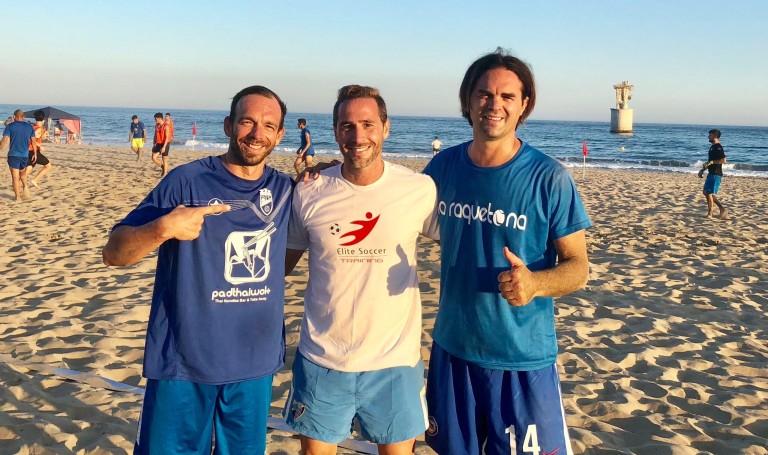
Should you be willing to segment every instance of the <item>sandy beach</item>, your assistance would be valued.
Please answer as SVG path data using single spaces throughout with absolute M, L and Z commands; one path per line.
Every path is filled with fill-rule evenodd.
M 564 402 L 574 451 L 578 454 L 768 454 L 768 212 L 766 202 L 768 179 L 725 177 L 721 189 L 722 200 L 731 212 L 727 220 L 705 218 L 706 207 L 701 192 L 703 181 L 691 174 L 578 170 L 573 173 L 594 225 L 587 233 L 592 274 L 587 288 L 557 300 L 560 368 Z M 0 454 L 131 454 L 142 400 L 141 362 L 155 267 L 155 254 L 129 268 L 106 268 L 100 257 L 111 227 L 138 204 L 159 179 L 159 171 L 150 161 L 147 149 L 139 163 L 128 147 L 48 145 L 46 154 L 55 167 L 25 203 L 14 203 L 8 170 L 3 171 L 0 200 Z M 297 348 L 307 270 L 305 257 L 286 283 L 287 366 L 274 377 L 272 415 L 278 417 L 289 392 L 291 363 Z M 419 275 L 424 306 L 423 355 L 427 361 L 439 291 L 439 247 L 431 242 L 421 242 Z M 270 430 L 268 450 L 271 454 L 299 454 L 299 439 L 289 432 Z M 172 166 L 201 157 L 206 153 L 171 150 Z M 293 155 L 272 155 L 269 164 L 285 172 L 292 170 Z M 407 166 L 421 171 L 424 161 L 401 161 Z M 433 453 L 421 440 L 417 444 L 417 454 Z

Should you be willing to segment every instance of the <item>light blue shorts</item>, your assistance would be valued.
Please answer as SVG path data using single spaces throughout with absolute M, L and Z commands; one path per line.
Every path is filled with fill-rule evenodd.
M 202 384 L 185 381 L 147 380 L 138 434 L 133 454 L 211 454 L 213 435 L 215 430 L 216 454 L 263 454 L 266 450 L 266 426 L 271 397 L 272 375 L 263 378 L 221 385 Z
M 421 360 L 415 367 L 397 367 L 367 372 L 341 372 L 324 368 L 311 362 L 297 352 L 293 367 L 293 379 L 292 390 L 284 411 L 287 423 L 300 434 L 326 443 L 337 444 L 349 436 L 353 419 L 357 419 L 363 436 L 369 441 L 379 444 L 390 444 L 409 440 L 423 434 L 427 427 L 427 419 L 424 382 L 424 370 Z
M 706 178 L 703 190 L 704 194 L 717 194 L 718 192 L 722 177 L 718 175 L 708 174 Z

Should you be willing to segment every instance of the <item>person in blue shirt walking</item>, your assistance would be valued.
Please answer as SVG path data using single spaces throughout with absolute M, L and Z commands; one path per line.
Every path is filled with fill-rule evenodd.
M 572 453 L 566 427 L 556 364 L 558 350 L 554 322 L 554 299 L 584 287 L 588 278 L 588 259 L 584 232 L 591 224 L 570 174 L 561 164 L 516 137 L 516 130 L 533 111 L 536 95 L 533 74 L 526 63 L 500 49 L 476 60 L 467 70 L 459 91 L 462 114 L 472 127 L 473 139 L 435 155 L 423 171 L 434 179 L 438 190 L 438 210 L 441 250 L 441 295 L 434 330 L 427 385 L 429 424 L 425 441 L 439 454 L 512 454 Z
M 266 449 L 266 428 L 274 373 L 282 367 L 285 353 L 284 320 L 285 254 L 293 184 L 292 178 L 266 165 L 266 158 L 283 137 L 286 106 L 275 93 L 263 86 L 252 86 L 239 91 L 232 100 L 230 113 L 224 120 L 224 132 L 230 139 L 228 151 L 224 155 L 208 157 L 178 167 L 169 173 L 130 214 L 114 228 L 102 253 L 106 266 L 130 266 L 158 248 L 157 269 L 147 332 L 143 374 L 148 380 L 134 453 L 183 453 L 210 454 L 215 439 L 215 454 L 264 454 Z
M 35 140 L 35 131 L 32 125 L 25 121 L 25 114 L 23 110 L 17 109 L 14 113 L 14 121 L 6 125 L 0 143 L 0 152 L 10 143 L 7 160 L 12 178 L 12 186 L 15 196 L 17 202 L 30 199 L 31 195 L 29 189 L 25 184 L 26 180 L 26 170 L 28 165 L 35 162 L 37 158 L 38 146 Z
M 297 156 L 294 165 L 297 175 L 298 175 L 302 172 L 302 163 L 306 169 L 312 166 L 315 151 L 313 145 L 310 131 L 307 127 L 307 121 L 303 118 L 299 118 L 296 126 L 300 129 L 300 147 L 296 150 Z

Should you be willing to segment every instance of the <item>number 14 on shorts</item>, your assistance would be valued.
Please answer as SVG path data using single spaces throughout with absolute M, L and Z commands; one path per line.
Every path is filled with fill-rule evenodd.
M 537 429 L 535 424 L 532 424 L 527 427 L 523 443 L 522 452 L 537 455 L 555 455 L 559 449 L 553 454 L 545 454 L 542 452 L 538 442 L 538 438 Z M 510 434 L 510 445 L 511 455 L 517 455 L 517 442 L 514 424 L 505 429 L 505 433 Z

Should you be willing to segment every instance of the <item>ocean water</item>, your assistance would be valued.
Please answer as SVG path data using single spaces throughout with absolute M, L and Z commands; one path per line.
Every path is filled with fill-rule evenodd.
M 530 120 L 518 130 L 518 137 L 570 167 L 583 166 L 582 145 L 586 139 L 589 153 L 586 162 L 587 168 L 652 170 L 666 172 L 695 173 L 706 159 L 709 146 L 707 135 L 709 128 L 719 128 L 722 132 L 721 142 L 729 159 L 724 169 L 725 174 L 768 178 L 768 127 L 741 126 L 649 124 L 636 123 L 632 134 L 610 134 L 609 122 L 553 121 Z M 390 137 L 384 144 L 384 157 L 428 159 L 431 155 L 431 143 L 436 135 L 447 147 L 471 140 L 471 129 L 463 118 L 419 117 L 392 116 Z M 157 110 L 148 109 L 54 106 L 81 117 L 84 144 L 128 146 L 128 133 L 131 116 L 137 114 L 151 133 L 154 124 L 153 115 Z M 223 130 L 223 120 L 229 111 L 193 110 L 163 110 L 172 112 L 175 125 L 175 145 L 204 150 L 226 150 L 228 142 Z M 293 154 L 300 142 L 296 121 L 300 117 L 306 118 L 318 156 L 340 156 L 332 134 L 332 114 L 306 114 L 289 112 L 286 118 L 286 136 L 276 149 L 277 153 Z M 0 104 L 0 116 L 4 119 L 19 107 L 28 110 L 42 106 L 16 106 Z M 197 125 L 196 141 L 191 135 L 194 121 Z

